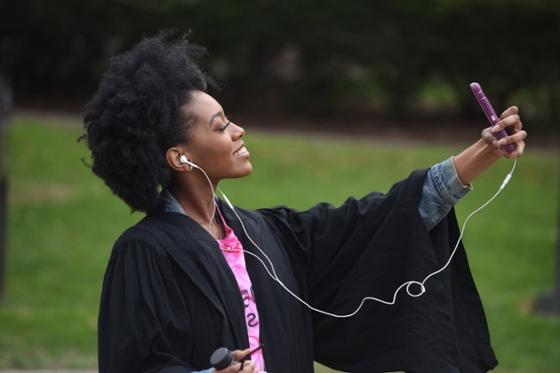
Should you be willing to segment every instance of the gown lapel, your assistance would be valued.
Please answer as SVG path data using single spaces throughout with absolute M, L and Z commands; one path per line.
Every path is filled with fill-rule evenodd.
M 228 321 L 235 341 L 232 341 L 236 348 L 242 349 L 248 347 L 248 338 L 246 329 L 243 304 L 236 280 L 220 249 L 217 241 L 203 228 L 196 222 L 189 217 L 181 214 L 162 212 L 160 217 L 173 226 L 173 231 L 169 237 L 181 237 L 180 241 L 163 243 L 165 249 L 181 269 L 192 281 L 195 285 L 210 301 Z

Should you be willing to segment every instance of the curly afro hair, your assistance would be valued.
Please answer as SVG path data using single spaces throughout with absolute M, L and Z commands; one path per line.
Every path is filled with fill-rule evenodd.
M 193 126 L 193 118 L 180 110 L 182 106 L 191 102 L 193 90 L 207 91 L 208 86 L 216 87 L 215 83 L 195 64 L 195 60 L 205 54 L 205 50 L 188 42 L 185 36 L 173 41 L 166 32 L 157 36 L 144 39 L 129 51 L 114 57 L 97 90 L 85 109 L 83 137 L 91 151 L 93 172 L 102 179 L 111 190 L 131 207 L 132 211 L 151 212 L 156 206 L 160 189 L 171 184 L 171 170 L 165 161 L 165 152 L 171 146 L 188 142 L 189 129 Z

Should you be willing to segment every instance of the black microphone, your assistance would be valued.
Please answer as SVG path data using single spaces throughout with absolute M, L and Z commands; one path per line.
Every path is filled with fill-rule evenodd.
M 210 364 L 214 369 L 218 370 L 222 370 L 228 367 L 233 363 L 233 352 L 226 347 L 222 347 L 215 350 L 212 354 L 210 358 Z M 254 349 L 249 352 L 240 362 L 242 368 L 245 361 L 250 359 L 252 353 L 256 352 L 263 347 L 263 343 Z
M 226 368 L 232 364 L 233 360 L 233 353 L 229 349 L 225 347 L 221 347 L 214 351 L 210 358 L 210 363 L 213 368 L 217 370 L 221 370 Z

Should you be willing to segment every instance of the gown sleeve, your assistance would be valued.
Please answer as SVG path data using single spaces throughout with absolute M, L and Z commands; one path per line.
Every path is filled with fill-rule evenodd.
M 169 276 L 168 263 L 164 255 L 160 255 L 155 246 L 143 237 L 122 238 L 115 244 L 104 279 L 100 306 L 98 340 L 100 373 L 143 372 L 182 373 L 194 371 L 182 357 L 185 351 L 189 351 L 188 339 L 178 346 L 171 343 L 177 337 L 172 335 L 174 329 L 169 326 L 179 324 L 182 331 L 188 333 L 190 326 L 188 309 L 177 300 L 178 293 L 173 279 Z
M 428 232 L 418 209 L 427 170 L 419 170 L 394 185 L 386 194 L 372 193 L 360 199 L 351 198 L 337 208 L 327 204 L 321 204 L 302 212 L 282 207 L 261 211 L 286 248 L 303 293 L 314 307 L 333 313 L 343 315 L 352 313 L 367 295 L 391 302 L 395 291 L 403 282 L 411 280 L 421 281 L 430 273 L 442 267 L 447 260 L 458 238 L 458 229 L 453 210 L 433 229 Z M 423 372 L 453 372 L 474 373 L 485 372 L 497 364 L 490 343 L 485 315 L 470 272 L 463 246 L 460 244 L 457 254 L 447 270 L 425 282 L 426 293 L 418 298 L 409 297 L 405 291 L 398 292 L 394 306 L 368 301 L 354 317 L 336 318 L 317 313 L 312 313 L 315 360 L 338 370 L 364 372 L 406 371 Z M 412 286 L 410 290 L 416 293 L 420 290 Z
M 402 243 L 395 239 L 406 235 L 410 225 L 420 224 L 419 230 L 427 231 L 418 210 L 423 182 L 427 169 L 413 173 L 409 178 L 397 183 L 386 193 L 372 192 L 359 199 L 351 197 L 338 207 L 323 202 L 303 212 L 284 207 L 259 210 L 272 225 L 287 248 L 296 268 L 304 270 L 311 295 L 330 299 L 332 289 L 340 286 L 340 281 L 348 277 L 368 247 L 376 247 L 380 255 L 379 260 L 385 263 L 390 261 L 390 256 L 397 254 L 400 250 L 390 249 L 394 246 L 399 247 Z M 413 240 L 409 236 L 406 241 Z M 400 221 L 403 224 L 393 224 Z

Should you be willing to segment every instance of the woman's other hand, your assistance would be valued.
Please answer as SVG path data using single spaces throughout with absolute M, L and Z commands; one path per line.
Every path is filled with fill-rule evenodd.
M 214 373 L 260 373 L 254 362 L 250 360 L 247 360 L 242 363 L 240 362 L 250 353 L 251 349 L 249 348 L 244 350 L 237 350 L 233 351 L 233 358 L 234 362 L 228 367 L 222 370 L 213 370 Z
M 495 126 L 484 129 L 481 134 L 482 139 L 489 145 L 493 147 L 493 152 L 498 155 L 511 159 L 519 158 L 523 155 L 527 133 L 523 128 L 522 122 L 518 113 L 519 111 L 516 106 L 511 106 L 502 113 L 500 120 Z M 499 140 L 495 137 L 495 133 L 501 130 L 506 130 L 509 135 Z M 514 144 L 516 148 L 511 154 L 507 152 L 504 147 L 506 144 Z

